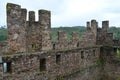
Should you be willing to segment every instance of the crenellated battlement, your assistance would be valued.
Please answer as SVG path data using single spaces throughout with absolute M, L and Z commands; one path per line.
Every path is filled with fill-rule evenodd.
M 113 33 L 109 33 L 108 31 L 109 27 L 109 21 L 103 21 L 102 24 L 102 28 L 98 28 L 98 22 L 94 19 L 86 23 L 86 27 L 87 31 L 82 34 L 82 39 L 79 39 L 79 35 L 78 33 L 73 31 L 71 35 L 73 37 L 72 38 L 69 42 L 67 39 L 67 35 L 65 31 L 58 31 L 57 35 L 58 37 L 57 41 L 53 42 L 51 40 L 51 12 L 47 10 L 40 10 L 38 11 L 39 17 L 38 15 L 39 20 L 35 21 L 36 16 L 34 11 L 29 11 L 28 13 L 29 19 L 28 21 L 26 20 L 27 16 L 27 9 L 21 8 L 21 6 L 16 4 L 8 3 L 7 6 L 7 20 L 8 34 L 8 38 L 7 42 L 1 43 L 0 41 L 0 80 L 62 80 L 106 80 L 118 80 L 120 75 L 120 66 L 119 68 L 120 60 L 120 40 L 115 40 L 113 37 Z
M 114 45 L 114 42 L 116 45 L 116 40 L 113 40 L 113 34 L 107 32 L 109 27 L 109 21 L 102 21 L 102 28 L 99 28 L 98 26 L 98 22 L 94 19 L 90 21 L 89 20 L 86 24 L 87 31 L 83 33 L 82 38 L 83 39 L 79 40 L 79 36 L 78 33 L 74 32 L 72 34 L 72 39 L 71 41 L 67 41 L 67 34 L 63 31 L 59 31 L 58 34 L 58 39 L 57 41 L 53 43 L 51 40 L 50 29 L 51 31 L 51 12 L 46 10 L 38 10 L 38 21 L 35 21 L 35 12 L 33 11 L 29 11 L 28 13 L 29 18 L 27 22 L 26 20 L 27 14 L 27 10 L 20 7 L 22 6 L 18 5 L 9 3 L 7 5 L 7 17 L 8 35 L 8 51 L 17 52 L 34 52 L 44 50 L 61 49 L 68 48 L 83 47 L 87 46 L 102 45 Z
M 50 19 L 51 15 L 50 11 L 45 10 L 41 10 L 37 11 L 39 12 L 39 21 L 35 21 L 35 12 L 33 11 L 29 11 L 28 17 L 29 15 L 29 19 L 30 20 L 26 21 L 27 15 L 27 10 L 20 7 L 22 6 L 18 5 L 9 3 L 7 5 L 7 18 L 8 34 L 8 51 L 13 52 L 24 52 L 28 51 L 26 52 L 34 51 L 47 50 L 51 49 L 50 32 L 51 27 L 51 23 Z

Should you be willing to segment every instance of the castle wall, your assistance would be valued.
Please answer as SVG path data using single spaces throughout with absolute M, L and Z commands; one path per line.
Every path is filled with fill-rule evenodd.
M 7 51 L 7 44 L 9 43 L 5 42 L 0 42 L 0 52 L 1 54 Z
M 85 70 L 90 67 L 95 67 L 96 62 L 99 58 L 100 51 L 99 47 L 93 47 L 89 48 L 85 48 L 77 49 L 62 51 L 41 52 L 28 54 L 27 53 L 23 55 L 22 54 L 18 55 L 4 56 L 3 59 L 3 63 L 7 63 L 10 62 L 11 64 L 11 71 L 9 72 L 4 72 L 3 75 L 4 80 L 34 80 L 45 80 L 50 79 L 52 80 L 59 79 L 64 76 L 64 78 L 70 74 L 70 73 L 73 74 L 78 71 L 85 69 Z M 44 65 L 41 64 L 44 64 L 40 62 L 44 59 L 45 59 L 45 67 Z M 45 68 L 40 69 L 41 65 L 44 66 Z M 88 75 L 84 76 L 86 77 Z M 83 73 L 85 74 L 87 73 Z M 87 80 L 86 78 L 85 80 Z
M 107 32 L 109 28 L 109 21 L 102 21 L 102 30 L 105 32 Z
M 79 40 L 79 34 L 76 32 L 72 32 L 72 43 L 71 47 L 79 47 L 79 42 L 78 44 Z
M 27 11 L 26 9 L 22 9 L 21 6 L 15 4 L 9 3 L 7 5 L 7 18 L 8 34 L 8 52 L 29 52 L 33 51 L 32 52 L 44 50 L 50 50 L 52 45 L 51 44 L 51 38 L 50 34 L 51 24 L 51 15 L 50 11 L 44 10 L 39 10 L 39 21 L 35 21 L 35 12 L 33 11 L 29 11 L 29 21 L 26 21 Z
M 39 22 L 41 29 L 42 36 L 41 34 L 42 38 L 42 41 L 40 42 L 42 43 L 41 46 L 42 44 L 41 48 L 42 46 L 41 50 L 51 50 L 52 49 L 51 40 L 50 32 L 51 28 L 51 12 L 46 10 L 39 10 Z
M 113 35 L 112 33 L 108 33 L 107 31 L 109 27 L 109 22 L 107 21 L 103 21 L 102 24 L 102 28 L 98 28 L 98 22 L 95 20 L 91 20 L 91 23 L 87 21 L 87 30 L 82 36 L 82 40 L 79 41 L 79 37 L 78 33 L 74 32 L 72 34 L 72 39 L 71 41 L 67 41 L 67 34 L 63 31 L 59 31 L 58 34 L 58 40 L 52 44 L 51 39 L 50 33 L 51 25 L 51 15 L 50 11 L 44 10 L 39 10 L 38 15 L 39 13 L 39 21 L 35 21 L 35 12 L 33 11 L 29 11 L 29 21 L 26 21 L 26 16 L 27 10 L 22 8 L 18 5 L 9 3 L 7 5 L 7 15 L 8 37 L 8 44 L 6 48 L 6 43 L 0 43 L 1 46 L 5 46 L 5 48 L 0 46 L 0 50 L 8 49 L 8 53 L 7 51 L 5 55 L 4 52 L 1 52 L 0 57 L 0 80 L 62 80 L 60 79 L 69 80 L 115 80 L 120 79 L 119 74 L 120 76 L 120 67 L 119 69 L 120 61 L 120 50 L 119 46 L 120 44 L 120 40 L 115 40 L 113 39 Z M 112 46 L 114 47 L 109 47 Z
M 2 75 L 3 76 L 2 64 L 0 61 L 0 80 L 4 80 L 3 79 Z
M 68 42 L 67 39 L 67 35 L 64 31 L 58 32 L 58 41 L 53 43 L 51 41 L 51 36 L 50 32 L 51 26 L 51 15 L 50 11 L 44 10 L 39 10 L 38 12 L 39 16 L 39 21 L 35 21 L 35 12 L 33 11 L 29 11 L 29 21 L 26 21 L 26 15 L 27 11 L 26 9 L 22 9 L 19 5 L 9 3 L 7 7 L 7 14 L 8 32 L 8 52 L 34 52 L 44 50 L 61 49 L 65 49 L 81 47 L 93 46 L 97 44 L 98 45 L 113 45 L 114 43 L 113 39 L 113 35 L 108 33 L 107 32 L 107 31 L 109 27 L 109 22 L 107 21 L 103 21 L 102 24 L 102 29 L 100 28 L 98 28 L 98 22 L 95 20 L 91 20 L 91 22 L 87 22 L 86 27 L 87 25 L 87 30 L 82 36 L 82 40 L 79 41 L 79 36 L 77 33 L 73 32 L 72 35 L 72 40 Z M 14 16 L 16 15 L 17 17 Z
M 64 80 L 101 80 L 101 76 L 99 75 L 101 71 L 101 68 L 99 67 L 90 67 L 86 69 L 82 72 L 77 72 L 72 75 L 65 77 Z M 103 78 L 103 80 L 104 80 L 104 79 Z
M 103 63 L 102 67 L 103 69 L 101 73 L 102 77 L 102 80 L 119 80 L 120 78 L 120 66 L 119 68 L 120 64 L 120 56 L 117 50 L 120 50 L 120 48 L 114 47 L 103 47 L 101 51 L 101 58 L 103 59 Z
M 35 12 L 33 11 L 29 11 L 29 22 L 28 20 L 26 28 L 27 30 L 27 47 L 28 45 L 27 50 L 28 52 L 32 51 L 36 51 L 35 50 L 33 47 L 33 44 L 35 47 L 36 43 L 35 40 L 36 42 L 36 36 L 35 32 L 36 34 L 35 30 L 36 26 L 35 25 Z
M 25 52 L 26 50 L 26 35 L 25 26 L 26 20 L 25 22 L 26 14 L 26 10 L 24 9 L 25 10 L 21 9 L 22 8 L 18 5 L 9 3 L 7 5 L 7 20 L 8 34 L 8 51 L 15 52 Z
M 58 38 L 56 42 L 54 43 L 53 44 L 53 49 L 61 49 L 68 48 L 68 46 L 67 35 L 65 31 L 58 31 L 57 34 Z
M 116 45 L 116 40 L 114 44 L 114 42 L 113 39 L 114 41 L 113 37 L 113 33 L 108 33 L 109 23 L 109 21 L 102 21 L 102 28 L 98 28 L 97 31 L 98 29 L 97 34 L 97 40 L 96 44 L 99 45 Z
M 109 45 L 113 45 L 113 33 L 107 33 L 106 36 L 105 44 Z
M 91 30 L 93 33 L 93 35 L 96 42 L 97 34 L 98 22 L 95 20 L 91 20 Z

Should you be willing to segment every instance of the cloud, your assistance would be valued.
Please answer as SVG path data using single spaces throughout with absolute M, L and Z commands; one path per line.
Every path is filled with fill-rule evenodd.
M 38 12 L 38 10 L 41 9 L 46 9 L 51 11 L 52 15 L 52 26 L 67 26 L 82 25 L 86 25 L 86 21 L 88 21 L 92 19 L 97 19 L 101 24 L 101 21 L 106 20 L 110 20 L 110 25 L 114 26 L 120 26 L 120 22 L 119 24 L 120 18 L 120 4 L 119 6 L 120 0 L 112 1 L 114 0 L 34 0 L 34 2 L 29 0 L 2 0 L 0 4 L 0 12 L 3 12 L 1 13 L 0 14 L 0 23 L 1 25 L 5 24 L 6 20 L 5 7 L 6 3 L 9 2 L 21 5 L 23 8 L 27 8 L 28 10 L 32 10 L 36 11 L 36 17 Z
M 63 7 L 64 5 L 64 7 L 62 12 L 58 15 L 53 15 L 53 20 L 54 20 L 53 22 L 57 21 L 56 22 L 56 24 L 60 25 L 64 24 L 62 25 L 85 25 L 86 23 L 86 21 L 93 19 L 97 19 L 101 27 L 101 21 L 105 20 L 109 20 L 110 21 L 110 25 L 112 26 L 116 25 L 114 26 L 120 26 L 119 20 L 118 20 L 120 16 L 120 9 L 119 11 L 120 5 L 119 6 L 120 1 L 118 0 L 114 1 L 110 0 L 94 0 L 96 1 L 88 0 L 65 0 Z

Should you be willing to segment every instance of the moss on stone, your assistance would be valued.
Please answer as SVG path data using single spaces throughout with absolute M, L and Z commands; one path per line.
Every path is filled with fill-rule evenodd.
M 116 80 L 120 80 L 120 77 L 116 79 Z
M 116 54 L 116 58 L 119 59 L 120 59 L 120 50 L 118 48 L 116 52 L 118 52 Z
M 97 59 L 96 65 L 98 66 L 102 66 L 104 64 L 104 60 L 100 59 L 98 61 Z

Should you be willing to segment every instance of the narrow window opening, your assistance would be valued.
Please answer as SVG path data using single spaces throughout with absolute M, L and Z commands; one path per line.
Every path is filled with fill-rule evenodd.
M 31 45 L 33 49 L 34 47 L 33 43 L 32 45 Z
M 96 51 L 94 49 L 93 52 L 93 56 L 95 56 Z
M 3 71 L 4 73 L 9 72 L 11 72 L 11 62 L 5 62 L 7 63 L 3 63 Z
M 77 44 L 77 47 L 79 47 L 79 41 Z
M 55 50 L 55 44 L 53 44 L 53 50 Z
M 42 59 L 40 59 L 40 71 L 45 71 L 46 69 L 46 59 L 44 58 Z
M 81 59 L 85 58 L 84 57 L 84 53 L 85 52 L 81 51 Z
M 56 55 L 56 64 L 60 64 L 61 60 L 61 55 L 59 54 L 60 55 Z
M 114 52 L 117 53 L 117 48 L 114 48 Z

